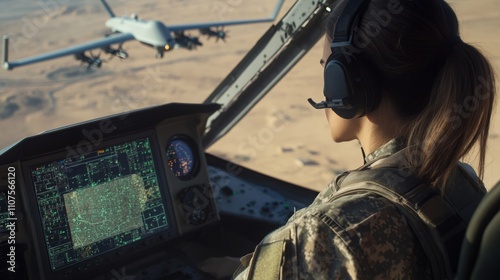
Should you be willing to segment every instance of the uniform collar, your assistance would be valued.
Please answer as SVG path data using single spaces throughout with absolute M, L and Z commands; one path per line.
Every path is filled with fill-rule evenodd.
M 406 144 L 406 140 L 405 142 L 404 139 L 400 138 L 394 138 L 383 145 L 365 157 L 365 165 L 363 166 L 369 166 L 381 159 L 386 158 L 400 151 L 405 148 Z
M 334 186 L 335 190 L 338 191 L 343 181 L 351 172 L 355 171 L 359 171 L 363 170 L 370 169 L 376 165 L 384 164 L 387 166 L 401 166 L 404 161 L 404 150 L 406 146 L 406 142 L 404 138 L 394 138 L 383 145 L 365 157 L 365 164 L 358 168 L 354 170 L 344 172 L 336 177 L 330 184 L 330 186 Z M 393 155 L 394 157 L 388 158 Z

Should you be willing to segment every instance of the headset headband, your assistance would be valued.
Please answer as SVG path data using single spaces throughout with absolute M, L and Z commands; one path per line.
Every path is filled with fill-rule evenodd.
M 358 24 L 358 22 L 367 6 L 370 0 L 347 0 L 346 5 L 342 11 L 340 16 L 336 24 L 335 29 L 331 46 L 332 49 L 336 47 L 345 46 L 351 45 L 355 30 Z

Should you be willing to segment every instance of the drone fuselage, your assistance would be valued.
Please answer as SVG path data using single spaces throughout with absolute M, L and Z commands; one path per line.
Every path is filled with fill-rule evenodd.
M 106 26 L 114 32 L 125 33 L 129 33 L 133 35 L 135 39 L 147 45 L 168 50 L 175 45 L 175 41 L 167 27 L 162 22 L 154 20 L 148 21 L 142 20 L 135 17 L 114 17 L 106 20 Z

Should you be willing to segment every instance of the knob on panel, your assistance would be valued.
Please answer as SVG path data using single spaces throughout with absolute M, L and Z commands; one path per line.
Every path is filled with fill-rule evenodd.
M 197 185 L 188 187 L 179 192 L 178 196 L 180 203 L 186 222 L 191 225 L 199 225 L 211 219 L 215 214 L 215 209 L 213 203 L 212 197 L 212 193 L 211 189 L 209 185 Z

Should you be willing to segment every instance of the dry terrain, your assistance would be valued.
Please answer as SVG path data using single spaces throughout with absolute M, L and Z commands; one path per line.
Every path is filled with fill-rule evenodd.
M 70 56 L 9 71 L 0 70 L 0 148 L 22 138 L 45 130 L 123 111 L 172 102 L 202 102 L 268 28 L 269 24 L 228 27 L 229 37 L 226 43 L 202 38 L 204 45 L 193 52 L 181 48 L 167 53 L 162 60 L 156 59 L 154 50 L 135 42 L 123 44 L 130 57 L 121 61 L 117 57 L 103 64 L 101 69 L 87 69 Z M 322 98 L 322 69 L 320 65 L 321 44 L 317 44 L 308 54 L 230 133 L 208 150 L 212 153 L 273 176 L 311 188 L 321 190 L 338 172 L 359 166 L 363 161 L 357 142 L 337 144 L 332 142 L 323 112 L 312 109 L 306 102 L 307 97 Z M 108 16 L 98 0 L 1 0 L 0 5 L 0 33 L 10 35 L 11 41 L 10 59 L 17 59 L 96 39 L 108 32 L 104 24 Z M 173 24 L 267 17 L 273 9 L 274 1 L 254 0 L 144 0 L 140 1 L 108 0 L 117 15 L 136 14 L 145 19 L 154 19 Z M 496 68 L 500 71 L 500 40 L 497 33 L 500 29 L 500 0 L 454 0 L 450 2 L 460 16 L 462 37 L 485 52 Z M 497 120 L 500 116 L 496 114 L 490 136 L 485 183 L 490 186 L 500 179 L 500 124 Z M 280 14 L 284 14 L 294 1 L 287 0 Z

